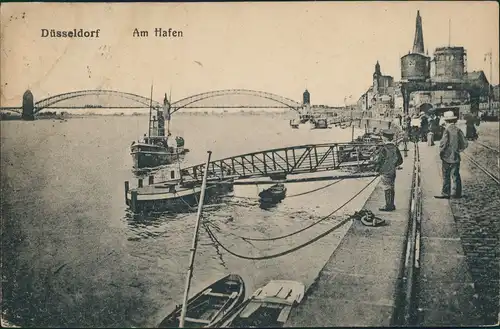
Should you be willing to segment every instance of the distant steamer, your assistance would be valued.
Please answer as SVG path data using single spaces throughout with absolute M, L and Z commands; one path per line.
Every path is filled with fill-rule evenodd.
M 149 130 L 147 135 L 145 134 L 143 138 L 137 142 L 133 142 L 131 146 L 131 153 L 133 160 L 133 164 L 134 170 L 141 170 L 169 164 L 179 160 L 180 156 L 188 152 L 184 147 L 184 139 L 179 136 L 172 136 L 170 132 L 170 104 L 165 94 L 163 109 L 150 107 L 149 124 Z M 165 121 L 167 121 L 167 132 L 165 135 Z

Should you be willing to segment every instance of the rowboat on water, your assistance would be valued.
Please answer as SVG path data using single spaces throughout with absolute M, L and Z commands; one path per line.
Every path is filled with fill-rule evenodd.
M 236 308 L 220 322 L 220 327 L 245 328 L 282 327 L 286 322 L 292 309 L 298 305 L 302 300 L 304 296 L 305 288 L 303 284 L 295 281 L 281 280 L 272 280 L 267 285 L 262 288 L 257 289 L 251 297 Z
M 266 203 L 276 203 L 282 201 L 286 196 L 286 192 L 287 190 L 283 183 L 278 183 L 263 191 L 259 193 L 260 201 Z
M 242 303 L 245 297 L 245 287 L 243 279 L 238 274 L 230 274 L 212 284 L 188 300 L 184 326 L 187 327 L 211 327 L 216 326 L 220 321 L 236 307 Z M 173 312 L 166 317 L 158 326 L 160 328 L 168 328 L 179 327 L 182 305 L 178 305 Z

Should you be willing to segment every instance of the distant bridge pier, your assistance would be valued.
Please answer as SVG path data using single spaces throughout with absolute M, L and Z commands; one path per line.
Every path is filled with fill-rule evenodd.
M 32 92 L 28 90 L 23 94 L 22 105 L 22 116 L 21 116 L 23 120 L 34 120 L 34 100 Z

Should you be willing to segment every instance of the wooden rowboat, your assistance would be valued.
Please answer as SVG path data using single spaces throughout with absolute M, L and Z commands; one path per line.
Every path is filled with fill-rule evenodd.
M 212 327 L 217 325 L 222 319 L 225 316 L 236 307 L 243 302 L 245 295 L 245 286 L 242 278 L 238 275 L 234 274 L 230 274 L 212 284 L 188 300 L 184 327 Z M 159 324 L 158 328 L 168 328 L 179 327 L 182 305 L 178 305 L 173 312 L 169 315 Z
M 261 328 L 270 327 L 272 328 L 283 327 L 289 317 L 291 310 L 301 302 L 304 296 L 305 289 L 304 285 L 300 282 L 285 280 L 271 280 L 265 287 L 257 289 L 251 297 L 237 307 L 220 322 L 220 327 L 243 328 Z

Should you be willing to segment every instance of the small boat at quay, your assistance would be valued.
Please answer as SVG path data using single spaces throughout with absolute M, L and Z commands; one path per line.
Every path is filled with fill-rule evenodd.
M 314 127 L 313 129 L 327 129 L 328 127 L 328 122 L 326 118 L 318 118 L 311 121 L 313 123 Z
M 283 200 L 286 196 L 287 189 L 286 188 L 283 183 L 279 183 L 274 185 L 267 189 L 266 189 L 259 193 L 260 201 L 266 203 L 277 203 Z
M 179 160 L 181 155 L 185 154 L 188 150 L 184 148 L 185 140 L 179 136 L 173 136 L 170 132 L 170 104 L 165 93 L 164 104 L 162 109 L 158 107 L 153 109 L 152 100 L 150 106 L 148 135 L 144 134 L 143 138 L 137 142 L 133 141 L 130 147 L 133 160 L 133 166 L 134 170 L 142 170 L 146 168 L 153 168 L 164 165 L 170 164 Z M 167 126 L 165 130 L 165 122 L 167 122 Z
M 220 322 L 220 327 L 243 328 L 258 328 L 273 327 L 271 328 L 281 327 L 285 324 L 289 317 L 291 310 L 301 302 L 304 296 L 305 286 L 300 282 L 284 280 L 272 280 L 267 285 L 262 288 L 257 289 L 251 297 L 236 308 Z
M 300 120 L 296 119 L 292 119 L 294 120 L 290 120 L 290 125 L 292 128 L 293 129 L 298 129 L 300 124 Z
M 231 274 L 222 278 L 209 286 L 188 300 L 184 327 L 213 327 L 218 325 L 222 319 L 243 302 L 245 295 L 245 287 L 243 279 L 238 274 Z M 178 305 L 171 314 L 170 314 L 159 324 L 158 328 L 170 328 L 179 327 L 182 305 Z
M 358 137 L 351 142 L 352 146 L 341 147 L 340 150 L 342 150 L 341 160 L 344 162 L 350 162 L 365 161 L 370 159 L 380 144 L 381 145 L 383 143 L 380 135 L 370 132 L 368 132 Z

